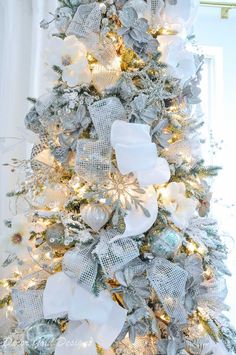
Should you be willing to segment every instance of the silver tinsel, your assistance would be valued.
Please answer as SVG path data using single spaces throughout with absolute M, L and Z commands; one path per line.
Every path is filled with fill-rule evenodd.
M 12 299 L 14 307 L 14 312 L 20 327 L 24 328 L 30 325 L 36 321 L 43 318 L 43 287 L 45 282 L 48 277 L 48 273 L 43 271 L 36 272 L 38 273 L 31 274 L 17 282 L 12 291 Z

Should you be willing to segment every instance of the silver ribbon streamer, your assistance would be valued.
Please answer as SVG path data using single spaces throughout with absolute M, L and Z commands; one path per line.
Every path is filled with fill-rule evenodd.
M 28 276 L 22 279 L 16 284 L 12 290 L 12 298 L 14 309 L 15 315 L 17 319 L 20 328 L 25 328 L 38 320 L 43 319 L 43 290 L 42 288 L 48 277 L 48 273 L 41 271 L 34 274 Z
M 109 98 L 96 102 L 88 108 L 99 139 L 98 141 L 94 141 L 87 139 L 82 139 L 78 141 L 77 145 L 76 168 L 78 174 L 87 181 L 92 182 L 97 182 L 102 181 L 107 178 L 111 169 L 111 154 L 112 150 L 110 140 L 111 127 L 113 122 L 118 119 L 125 119 L 126 116 L 124 108 L 119 99 L 115 97 L 109 97 Z
M 184 308 L 185 290 L 188 274 L 185 270 L 181 268 L 177 265 L 163 258 L 156 258 L 153 262 L 149 269 L 147 274 L 150 282 L 152 286 L 155 290 L 165 310 L 169 316 L 177 321 L 182 324 L 186 323 L 187 317 L 186 312 Z
M 100 236 L 100 241 L 96 247 L 95 252 L 99 260 L 105 274 L 109 277 L 113 277 L 115 272 L 122 269 L 126 265 L 135 258 L 139 256 L 139 250 L 136 244 L 132 239 L 128 238 L 121 238 L 113 242 L 110 242 L 118 233 L 112 230 L 110 231 L 104 231 Z
M 93 245 L 88 247 L 82 248 L 77 247 L 72 250 L 68 251 L 64 256 L 63 261 L 63 270 L 66 275 L 77 280 L 83 287 L 89 291 L 91 291 L 93 286 L 96 279 L 98 268 L 98 262 L 93 258 L 92 253 Z
M 101 9 L 98 3 L 94 3 L 90 4 L 80 5 L 77 10 L 67 30 L 67 34 L 70 35 L 75 35 L 80 38 L 81 37 L 85 37 L 92 33 L 98 33 L 100 29 L 101 17 Z
M 82 139 L 78 141 L 77 145 L 76 166 L 76 170 L 80 177 L 89 182 L 100 182 L 107 178 L 109 174 L 111 167 L 111 147 L 109 143 L 105 141 L 92 141 L 88 139 Z
M 112 230 L 110 231 L 102 231 L 100 235 L 100 240 L 96 246 L 93 244 L 84 248 L 77 247 L 73 250 L 69 251 L 64 255 L 63 262 L 63 270 L 69 277 L 74 278 L 85 288 L 89 291 L 91 291 L 97 276 L 98 266 L 98 262 L 96 258 L 97 257 L 106 276 L 113 277 L 115 272 L 121 269 L 132 260 L 139 256 L 139 250 L 135 242 L 129 238 L 120 239 L 112 243 L 111 241 L 117 233 L 116 231 Z
M 164 5 L 164 4 L 163 0 L 148 0 L 148 6 L 150 11 L 151 17 L 151 25 L 154 26 L 160 24 L 159 17 L 160 17 L 160 13 Z
M 117 120 L 126 120 L 126 113 L 124 108 L 121 102 L 118 98 L 114 97 L 109 97 L 109 98 L 95 102 L 94 104 L 89 107 L 89 111 L 94 125 L 97 133 L 100 140 L 110 141 L 111 127 L 113 122 Z

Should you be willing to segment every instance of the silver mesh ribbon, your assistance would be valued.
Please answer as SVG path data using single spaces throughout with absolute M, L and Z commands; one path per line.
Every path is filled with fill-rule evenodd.
M 111 148 L 110 144 L 106 141 L 94 141 L 87 139 L 82 139 L 77 142 L 76 166 L 76 170 L 79 175 L 87 181 L 91 182 L 95 181 L 99 182 L 107 178 L 109 174 L 111 167 Z
M 153 262 L 151 266 L 148 271 L 148 278 L 152 286 L 155 290 L 165 310 L 169 316 L 182 324 L 186 323 L 187 316 L 186 312 L 184 308 L 185 290 L 186 282 L 188 277 L 188 273 L 186 271 L 175 264 L 165 259 L 161 258 L 156 258 Z
M 97 35 L 93 33 L 89 36 L 86 37 L 83 41 L 89 53 L 90 53 L 97 59 L 99 63 L 105 66 L 112 64 L 117 57 L 117 54 L 116 49 L 112 41 L 106 37 Z
M 91 251 L 91 246 L 83 249 L 77 248 L 69 251 L 64 255 L 63 262 L 63 270 L 65 274 L 72 278 L 76 279 L 83 287 L 89 291 L 91 291 L 93 286 L 96 279 L 98 268 L 98 264 L 96 260 L 92 256 Z
M 46 280 L 48 277 L 48 273 L 41 271 L 34 274 L 28 276 L 22 279 L 16 284 L 12 290 L 12 299 L 16 318 L 20 327 L 25 328 L 38 320 L 43 318 L 43 290 Z
M 121 238 L 113 242 L 110 242 L 112 238 L 113 238 L 118 234 L 113 230 L 109 231 L 103 231 L 100 235 L 100 241 L 96 247 L 95 252 L 96 256 L 97 255 L 103 270 L 105 274 L 109 277 L 113 277 L 115 272 L 123 268 L 127 264 L 134 259 L 139 256 L 139 250 L 136 243 L 132 239 L 128 238 Z
M 151 16 L 151 24 L 152 26 L 161 24 L 160 23 L 159 18 L 160 17 L 160 13 L 164 5 L 164 4 L 163 0 L 149 0 L 147 1 Z
M 91 33 L 97 33 L 100 31 L 101 15 L 101 9 L 98 3 L 94 3 L 90 4 L 80 5 L 77 10 L 67 30 L 67 34 L 70 35 L 75 35 L 78 37 L 85 37 Z
M 113 122 L 118 119 L 122 120 L 126 119 L 126 114 L 123 106 L 119 99 L 114 97 L 111 97 L 106 99 L 98 101 L 89 107 L 89 111 L 94 125 L 99 139 L 98 141 L 94 141 L 87 139 L 78 140 L 77 146 L 76 163 L 76 170 L 79 175 L 87 181 L 92 182 L 98 182 L 108 178 L 111 168 L 111 154 L 112 150 L 110 142 L 111 127 Z
M 108 231 L 102 231 L 100 234 L 100 239 L 95 248 L 94 249 L 94 244 L 84 248 L 77 247 L 64 255 L 63 262 L 63 271 L 70 277 L 75 279 L 85 288 L 90 291 L 91 291 L 97 276 L 98 266 L 98 259 L 106 276 L 113 277 L 115 272 L 121 269 L 132 260 L 139 256 L 139 250 L 136 243 L 132 239 L 128 238 L 120 239 L 114 242 L 110 242 L 117 234 L 117 232 L 113 230 Z
M 109 97 L 109 98 L 95 102 L 94 104 L 89 107 L 89 111 L 94 125 L 97 133 L 100 140 L 106 141 L 110 141 L 111 127 L 114 121 L 119 120 L 126 120 L 126 113 L 124 108 L 121 102 L 118 98 L 114 97 Z

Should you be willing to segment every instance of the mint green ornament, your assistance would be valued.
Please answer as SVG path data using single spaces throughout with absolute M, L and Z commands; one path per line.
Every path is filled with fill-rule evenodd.
M 59 327 L 56 323 L 46 321 L 43 319 L 34 323 L 26 329 L 25 336 L 26 352 L 30 355 L 50 355 L 54 354 L 57 340 L 61 334 Z
M 176 253 L 180 246 L 181 242 L 182 239 L 180 234 L 174 230 L 170 228 L 166 228 L 163 232 L 159 233 L 155 231 L 151 235 L 151 250 L 155 255 L 167 258 L 173 257 L 175 253 Z

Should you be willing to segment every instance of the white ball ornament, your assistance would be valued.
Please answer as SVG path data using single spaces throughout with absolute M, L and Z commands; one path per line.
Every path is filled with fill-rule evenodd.
M 108 221 L 110 217 L 111 212 L 109 208 L 105 205 L 98 203 L 92 203 L 88 204 L 85 204 L 80 207 L 80 210 L 81 216 L 84 222 L 96 232 L 98 232 Z

